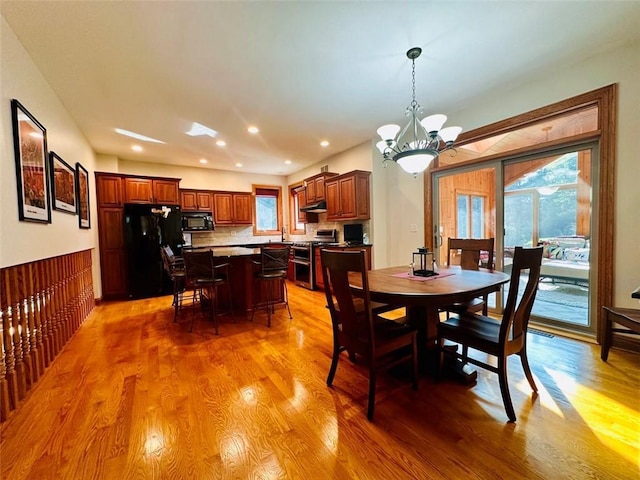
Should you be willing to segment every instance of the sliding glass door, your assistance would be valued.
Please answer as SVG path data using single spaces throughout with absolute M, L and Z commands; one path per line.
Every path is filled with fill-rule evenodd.
M 500 170 L 494 166 L 480 168 L 473 168 L 459 169 L 435 176 L 437 185 L 435 202 L 437 214 L 435 232 L 436 257 L 440 265 L 447 265 L 447 242 L 449 238 L 485 238 L 496 237 L 496 187 L 497 183 L 496 174 Z M 488 304 L 489 308 L 495 308 L 496 302 L 496 295 L 491 295 Z
M 584 148 L 572 148 L 524 159 L 516 159 L 504 163 L 503 176 L 503 225 L 504 231 L 503 266 L 508 272 L 515 246 L 543 246 L 543 260 L 537 296 L 532 312 L 535 321 L 549 326 L 582 333 L 595 333 L 591 320 L 589 303 L 593 265 L 592 245 L 594 229 L 592 223 L 592 188 L 595 147 L 589 146 Z
M 595 334 L 595 321 L 591 321 L 590 304 L 592 281 L 595 262 L 594 238 L 592 185 L 594 181 L 597 150 L 594 143 L 579 147 L 565 148 L 541 154 L 510 158 L 479 166 L 453 169 L 435 173 L 433 177 L 434 209 L 434 242 L 437 247 L 436 255 L 441 265 L 446 264 L 447 255 L 446 248 L 448 238 L 495 238 L 496 250 L 496 267 L 509 272 L 515 247 L 543 245 L 544 252 L 537 298 L 532 311 L 532 322 L 576 333 Z M 490 298 L 489 307 L 495 313 L 500 313 L 506 299 L 501 293 Z

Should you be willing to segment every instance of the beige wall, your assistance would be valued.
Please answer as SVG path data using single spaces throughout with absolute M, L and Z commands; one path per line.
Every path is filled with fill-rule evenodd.
M 0 120 L 2 135 L 0 147 L 0 268 L 87 249 L 93 249 L 93 261 L 97 266 L 97 224 L 93 175 L 95 164 L 95 156 L 90 146 L 67 112 L 64 106 L 45 80 L 5 20 L 0 18 L 0 31 L 1 38 L 0 55 L 0 92 L 2 100 L 0 104 Z M 42 224 L 18 221 L 17 191 L 10 102 L 14 98 L 18 99 L 47 130 L 48 149 L 55 152 L 73 167 L 79 161 L 90 173 L 91 230 L 81 230 L 78 226 L 78 217 L 52 210 L 52 224 Z M 99 278 L 99 270 L 96 265 L 93 273 L 95 283 Z
M 637 141 L 640 125 L 638 110 L 640 103 L 640 84 L 637 77 L 640 70 L 640 41 L 607 53 L 595 56 L 583 62 L 559 68 L 552 73 L 533 78 L 526 84 L 513 85 L 511 89 L 505 88 L 492 92 L 459 112 L 445 112 L 449 117 L 448 123 L 463 126 L 466 131 L 507 118 L 614 83 L 619 85 L 616 187 L 616 209 L 614 287 L 614 303 L 619 306 L 638 308 L 638 302 L 630 298 L 631 291 L 640 286 L 640 223 L 638 209 L 640 205 L 640 191 L 637 187 L 637 180 L 640 175 L 640 154 Z M 376 232 L 384 224 L 386 228 L 387 253 L 384 259 L 387 263 L 405 264 L 417 245 L 415 235 L 407 230 L 407 225 L 415 215 L 422 224 L 422 217 L 417 214 L 417 197 L 422 201 L 421 188 L 422 180 L 416 182 L 409 174 L 387 175 L 385 185 L 375 185 L 374 198 L 378 196 L 386 199 L 385 203 L 377 206 L 385 211 L 376 211 Z M 374 172 L 380 169 L 374 161 Z M 379 246 L 381 242 L 376 238 L 374 243 Z M 606 242 L 612 239 L 600 239 Z

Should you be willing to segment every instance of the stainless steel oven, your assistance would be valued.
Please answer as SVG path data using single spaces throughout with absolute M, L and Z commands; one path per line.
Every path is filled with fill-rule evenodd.
M 292 245 L 293 256 L 292 257 L 294 277 L 295 284 L 309 289 L 313 289 L 313 280 L 314 276 L 313 267 L 312 246 L 311 242 L 297 242 Z
M 315 237 L 312 240 L 299 242 L 295 242 L 292 246 L 293 255 L 291 260 L 293 264 L 294 280 L 295 284 L 312 290 L 315 289 L 315 249 L 320 246 L 332 244 L 336 243 L 337 231 L 334 229 L 317 230 Z

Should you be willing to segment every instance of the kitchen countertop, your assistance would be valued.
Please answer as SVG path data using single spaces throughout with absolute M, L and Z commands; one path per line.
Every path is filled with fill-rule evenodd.
M 196 247 L 191 250 L 197 251 L 208 250 L 213 252 L 214 257 L 234 257 L 245 256 L 260 255 L 260 248 L 249 248 L 241 246 L 205 246 L 203 247 Z

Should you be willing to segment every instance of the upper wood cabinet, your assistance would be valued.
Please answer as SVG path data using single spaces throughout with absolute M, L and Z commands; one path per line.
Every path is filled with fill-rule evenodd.
M 310 177 L 304 180 L 305 188 L 305 203 L 304 205 L 317 202 L 326 199 L 325 186 L 327 180 L 338 175 L 338 174 L 330 172 L 323 172 L 323 173 Z
M 96 173 L 96 189 L 99 193 L 98 198 L 98 207 L 121 207 L 124 202 L 124 198 L 122 180 L 120 176 Z
M 178 189 L 179 180 L 175 179 L 156 179 L 148 178 L 124 177 L 125 203 L 135 203 L 150 204 L 154 203 L 175 204 L 179 204 L 179 187 Z
M 155 203 L 178 205 L 179 203 L 179 180 L 169 179 L 153 179 L 153 194 Z
M 370 217 L 370 196 L 369 179 L 371 172 L 357 170 L 331 178 L 326 181 L 327 220 L 368 220 Z
M 180 190 L 180 204 L 183 211 L 194 211 L 213 212 L 213 197 L 212 192 L 208 191 L 190 190 Z
M 252 194 L 244 192 L 213 192 L 214 215 L 215 225 L 252 225 Z

